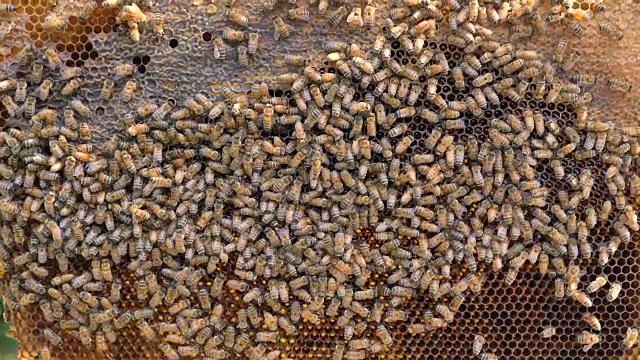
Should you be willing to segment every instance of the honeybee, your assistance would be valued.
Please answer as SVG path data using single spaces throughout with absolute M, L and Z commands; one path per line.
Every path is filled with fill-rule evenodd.
M 34 115 L 36 108 L 36 98 L 32 96 L 28 96 L 25 101 L 24 105 L 23 106 L 23 110 L 25 117 L 30 119 Z
M 371 28 L 375 25 L 375 16 L 377 8 L 371 4 L 372 3 L 367 2 L 367 6 L 364 8 L 362 16 L 363 18 L 363 26 Z
M 229 27 L 226 27 L 222 29 L 222 37 L 226 40 L 235 41 L 239 42 L 244 41 L 244 33 L 241 31 L 236 30 Z
M 0 41 L 2 41 L 11 31 L 15 26 L 15 22 L 11 21 L 6 21 L 8 22 L 3 22 L 0 26 Z
M 216 37 L 213 41 L 213 54 L 215 59 L 223 60 L 227 58 L 226 57 L 227 46 L 224 42 L 224 40 L 220 37 Z
M 248 34 L 248 38 L 247 51 L 250 55 L 254 55 L 258 52 L 257 51 L 259 40 L 259 33 L 257 32 L 253 32 Z
M 159 38 L 164 36 L 164 19 L 162 14 L 160 13 L 154 13 L 153 16 L 153 27 L 154 35 Z
M 329 13 L 328 20 L 329 24 L 333 26 L 333 27 L 337 27 L 344 19 L 347 16 L 348 12 L 347 8 L 344 6 L 340 6 L 339 8 L 335 10 L 330 14 Z
M 122 23 L 127 23 L 130 27 L 134 23 L 145 23 L 147 19 L 145 14 L 140 9 L 137 4 L 133 3 L 134 4 L 123 6 L 121 10 L 117 16 L 117 22 Z
M 54 14 L 50 14 L 45 17 L 43 25 L 45 29 L 52 30 L 56 30 L 61 31 L 65 29 L 67 25 L 65 21 L 56 15 Z
M 56 333 L 52 330 L 48 328 L 43 329 L 43 334 L 47 341 L 51 343 L 52 345 L 56 346 L 60 346 L 63 342 L 61 337 Z
M 350 14 L 347 17 L 346 22 L 348 27 L 354 28 L 359 27 L 363 27 L 364 25 L 364 20 L 362 16 L 362 9 L 359 7 L 354 7 Z
M 237 25 L 244 27 L 248 26 L 249 22 L 249 21 L 248 17 L 235 10 L 227 10 L 226 15 L 229 20 Z
M 171 110 L 173 106 L 170 102 L 166 101 L 152 113 L 152 118 L 157 121 L 160 121 L 164 119 Z M 145 132 L 149 131 L 148 127 L 147 127 Z M 136 135 L 132 135 L 130 136 L 134 136 Z M 140 124 L 143 125 L 145 124 Z
M 123 0 L 106 0 L 102 2 L 101 7 L 104 9 L 114 9 L 118 8 L 122 6 L 124 2 Z
M 638 329 L 629 327 L 631 328 L 628 328 L 624 338 L 623 341 L 623 348 L 628 349 L 630 349 L 636 342 L 638 338 Z
M 598 25 L 598 27 L 599 31 L 603 33 L 609 37 L 617 41 L 621 40 L 623 36 L 623 33 L 619 28 L 607 21 L 601 21 Z
M 140 39 L 140 37 L 139 26 L 137 22 L 133 21 L 129 21 L 128 23 L 129 35 L 131 39 L 134 43 L 139 43 Z
M 136 322 L 136 326 L 149 341 L 153 341 L 156 337 L 156 333 L 149 325 L 145 320 L 140 320 Z
M 75 111 L 81 115 L 85 117 L 89 117 L 91 111 L 90 110 L 86 105 L 79 100 L 75 99 L 70 102 L 70 104 L 71 108 Z
M 479 76 L 472 80 L 472 84 L 476 87 L 481 87 L 493 81 L 493 74 L 489 72 Z
M 588 312 L 583 315 L 583 318 L 592 329 L 596 331 L 600 331 L 601 329 L 601 325 L 599 321 L 596 316 Z
M 276 41 L 277 41 L 282 38 L 283 39 L 289 37 L 291 33 L 291 30 L 289 26 L 284 21 L 280 16 L 275 16 L 272 21 L 272 22 L 274 26 L 274 36 Z
M 243 67 L 248 67 L 249 63 L 249 61 L 247 47 L 241 45 L 237 47 L 237 51 L 238 61 L 239 65 Z
M 113 90 L 115 85 L 114 81 L 110 79 L 106 79 L 103 83 L 100 93 L 101 98 L 106 101 L 110 100 L 113 94 Z
M 79 89 L 82 84 L 82 82 L 78 79 L 72 79 L 61 89 L 61 93 L 63 96 L 67 96 L 72 94 L 78 89 Z
M 51 360 L 51 352 L 48 346 L 46 345 L 45 345 L 40 349 L 39 354 L 39 359 L 42 360 Z
M 114 80 L 118 80 L 126 76 L 130 76 L 134 73 L 134 69 L 133 65 L 129 64 L 120 64 L 122 65 L 117 65 L 114 70 L 115 74 Z
M 486 341 L 485 337 L 481 335 L 476 335 L 474 338 L 472 346 L 472 351 L 474 355 L 474 356 L 478 356 L 482 351 L 483 346 L 485 345 Z
M 607 281 L 605 277 L 601 276 L 599 276 L 587 286 L 586 290 L 588 293 L 592 293 L 598 290 L 603 287 L 606 283 Z
M 42 80 L 43 73 L 44 67 L 40 62 L 35 62 L 32 66 L 30 74 L 28 75 L 31 83 L 34 84 L 39 84 Z
M 52 80 L 48 79 L 45 79 L 36 90 L 36 94 L 39 99 L 43 101 L 46 101 L 54 84 Z
M 547 339 L 545 338 L 549 338 L 555 335 L 556 335 L 556 328 L 552 326 L 546 326 L 541 333 L 541 337 Z
M 624 92 L 628 92 L 631 90 L 632 86 L 630 83 L 620 78 L 612 77 L 607 79 L 607 83 L 610 88 L 614 90 Z
M 20 110 L 18 106 L 13 100 L 12 98 L 7 95 L 6 95 L 2 97 L 1 101 L 10 117 L 13 117 L 19 114 Z
M 72 67 L 64 66 L 60 71 L 60 78 L 65 81 L 68 80 L 82 76 L 84 72 L 82 68 L 80 67 Z
M 48 65 L 51 70 L 55 70 L 61 67 L 62 65 L 62 61 L 59 55 L 56 50 L 51 47 L 48 47 L 44 52 L 45 57 L 47 61 Z
M 133 94 L 136 89 L 137 85 L 135 81 L 131 80 L 130 80 L 125 83 L 125 85 L 120 96 L 121 100 L 126 103 L 127 102 L 131 101 Z
M 290 9 L 287 12 L 289 18 L 293 20 L 304 21 L 310 21 L 311 19 L 309 12 L 305 7 L 298 7 Z
M 620 283 L 616 282 L 617 283 L 612 283 L 610 289 L 608 290 L 606 298 L 608 302 L 611 302 L 617 299 L 622 288 L 622 286 Z
M 523 64 L 525 64 L 523 59 L 516 59 L 511 62 L 503 67 L 502 70 L 507 74 L 511 74 L 517 71 L 525 65 Z
M 22 79 L 16 81 L 16 88 L 14 96 L 15 101 L 20 103 L 25 101 L 26 97 L 27 89 L 27 85 L 26 80 Z

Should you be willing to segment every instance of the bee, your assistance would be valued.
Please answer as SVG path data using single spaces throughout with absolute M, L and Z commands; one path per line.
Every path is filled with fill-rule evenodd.
M 354 7 L 350 14 L 348 15 L 346 20 L 347 26 L 351 28 L 362 27 L 364 26 L 364 20 L 362 16 L 362 9 L 359 7 Z
M 96 335 L 96 349 L 101 352 L 109 351 L 108 350 L 108 346 L 106 342 L 105 334 L 99 331 Z
M 125 5 L 118 14 L 117 18 L 117 22 L 122 23 L 128 23 L 129 27 L 133 23 L 146 23 L 146 17 L 145 13 L 141 11 L 137 4 L 134 3 L 130 5 Z
M 45 345 L 40 349 L 39 354 L 39 360 L 51 360 L 51 352 L 48 346 L 46 345 Z
M 21 103 L 25 101 L 27 94 L 27 85 L 26 80 L 22 79 L 16 81 L 16 88 L 14 96 L 15 101 Z
M 486 73 L 484 74 L 479 76 L 472 80 L 472 84 L 476 87 L 481 87 L 493 81 L 493 74 L 491 73 Z
M 46 340 L 50 343 L 55 346 L 60 346 L 63 342 L 61 337 L 56 333 L 52 330 L 48 328 L 43 329 L 43 334 Z
M 623 33 L 619 28 L 607 21 L 603 21 L 599 22 L 598 27 L 599 31 L 603 33 L 607 36 L 617 41 L 621 40 L 623 36 Z
M 239 42 L 244 41 L 244 33 L 241 31 L 235 30 L 229 27 L 226 27 L 222 29 L 222 35 L 223 39 L 232 41 L 236 41 Z
M 78 89 L 79 89 L 82 84 L 82 82 L 78 79 L 72 79 L 61 89 L 61 93 L 63 96 L 67 96 L 72 94 Z
M 249 22 L 249 20 L 246 16 L 239 12 L 235 10 L 227 10 L 226 13 L 227 18 L 232 22 L 237 25 L 244 27 L 248 26 Z
M 7 112 L 11 117 L 17 116 L 20 112 L 18 105 L 14 102 L 12 98 L 7 95 L 6 95 L 2 97 L 1 101 L 3 105 L 4 105 Z
M 249 61 L 247 47 L 241 45 L 237 47 L 237 51 L 238 61 L 239 65 L 243 67 L 248 67 L 249 65 Z
M 137 22 L 133 21 L 129 21 L 128 24 L 129 35 L 131 39 L 134 43 L 139 43 L 140 39 L 140 37 L 139 26 Z
M 606 298 L 608 302 L 612 302 L 618 298 L 619 294 L 621 291 L 622 287 L 621 283 L 615 282 L 617 283 L 612 283 L 609 290 L 608 290 Z
M 630 83 L 620 78 L 612 77 L 607 79 L 607 84 L 612 90 L 624 92 L 628 92 L 631 90 L 632 86 Z
M 581 291 L 573 291 L 570 295 L 574 300 L 578 302 L 582 305 L 586 307 L 590 307 L 593 305 L 592 301 L 588 296 L 587 294 Z
M 134 69 L 133 65 L 129 64 L 120 64 L 122 65 L 117 65 L 114 70 L 115 74 L 114 80 L 118 80 L 124 77 L 128 76 L 133 75 L 134 71 Z
M 599 335 L 597 335 L 585 330 L 581 333 L 576 336 L 576 340 L 579 344 L 586 345 L 583 347 L 583 351 L 588 351 L 593 345 L 597 344 L 600 340 L 600 339 Z
M 250 55 L 255 56 L 257 52 L 259 40 L 259 33 L 257 32 L 253 32 L 248 34 L 248 38 L 247 51 Z
M 25 102 L 23 106 L 23 111 L 26 118 L 30 118 L 34 115 L 36 107 L 36 98 L 32 96 L 27 96 Z
M 160 13 L 154 13 L 153 16 L 153 29 L 154 35 L 158 38 L 160 38 L 164 36 L 164 19 L 162 14 Z
M 156 333 L 145 320 L 140 320 L 136 322 L 136 326 L 142 333 L 147 340 L 152 341 L 157 337 Z
M 221 37 L 215 37 L 213 41 L 213 54 L 215 59 L 222 60 L 226 59 L 227 47 L 227 46 L 224 41 Z
M 262 331 L 264 332 L 257 332 L 255 335 L 255 341 L 258 342 L 269 342 L 276 343 L 278 337 L 276 332 L 266 332 Z
M 124 87 L 121 93 L 120 97 L 123 102 L 130 102 L 133 96 L 133 94 L 136 89 L 137 85 L 135 81 L 131 80 L 130 80 L 126 82 Z
M 291 32 L 290 26 L 284 22 L 284 21 L 281 17 L 277 16 L 275 16 L 272 21 L 272 22 L 274 26 L 274 37 L 276 41 L 280 40 L 281 38 L 284 39 L 290 36 Z M 346 12 L 346 7 L 345 10 Z
M 289 18 L 293 20 L 303 21 L 307 22 L 311 20 L 311 18 L 308 10 L 304 7 L 297 7 L 295 8 L 289 9 L 287 12 Z
M 101 88 L 100 95 L 101 98 L 106 101 L 110 100 L 113 94 L 113 90 L 115 85 L 114 81 L 110 79 L 105 79 Z
M 172 106 L 170 102 L 166 101 L 152 113 L 152 118 L 157 121 L 160 121 L 164 119 L 171 110 L 173 106 Z M 142 130 L 143 132 L 147 132 L 149 131 L 148 126 L 147 128 L 145 124 L 137 124 L 139 125 L 143 125 L 143 128 L 138 128 L 138 130 Z M 131 132 L 130 134 L 131 136 L 135 136 L 137 134 L 131 135 Z M 146 127 L 146 131 L 145 129 L 144 127 Z
M 377 8 L 371 4 L 370 5 L 367 1 L 367 6 L 365 6 L 362 16 L 363 18 L 363 26 L 371 28 L 375 25 L 375 16 Z
M 60 78 L 65 81 L 68 80 L 82 76 L 84 73 L 83 69 L 79 67 L 72 67 L 64 66 L 60 71 Z
M 607 281 L 605 277 L 601 276 L 599 276 L 593 281 L 588 285 L 586 289 L 587 293 L 592 293 L 598 290 L 603 287 L 606 283 Z
M 63 31 L 66 27 L 66 22 L 58 16 L 54 14 L 49 14 L 44 18 L 44 22 L 43 27 L 48 30 L 54 30 Z
M 638 329 L 629 327 L 631 328 L 628 328 L 624 338 L 623 341 L 623 348 L 628 349 L 629 349 L 634 346 L 634 345 L 637 341 L 638 337 Z
M 395 152 L 396 155 L 400 155 L 405 153 L 409 148 L 414 139 L 412 136 L 406 136 L 401 140 L 399 141 L 396 147 Z
M 35 62 L 32 66 L 30 74 L 28 75 L 31 83 L 34 84 L 39 84 L 42 80 L 43 73 L 44 67 L 41 62 Z
M 0 26 L 0 41 L 2 41 L 12 30 L 15 26 L 16 25 L 15 22 L 11 21 L 6 21 L 8 22 L 3 22 Z
M 550 338 L 556 335 L 556 328 L 552 326 L 548 326 L 544 328 L 541 333 L 541 337 L 545 339 Z
M 524 66 L 524 60 L 520 59 L 516 59 L 511 62 L 503 67 L 502 70 L 507 74 L 511 74 L 517 71 Z
M 485 345 L 486 341 L 485 337 L 481 335 L 476 335 L 474 338 L 472 346 L 472 351 L 474 355 L 474 356 L 478 356 L 482 351 L 483 346 Z
M 59 55 L 56 51 L 56 50 L 51 47 L 48 47 L 44 52 L 45 57 L 47 61 L 48 65 L 51 70 L 55 70 L 61 67 L 62 65 L 62 61 Z
M 81 115 L 85 117 L 89 117 L 90 113 L 90 109 L 83 103 L 79 100 L 75 99 L 70 102 L 70 104 L 71 108 L 75 111 Z
M 40 100 L 45 101 L 48 99 L 50 92 L 54 85 L 53 81 L 49 79 L 45 79 L 36 90 L 36 95 Z
M 329 24 L 333 26 L 333 27 L 337 27 L 343 20 L 346 16 L 347 16 L 348 12 L 347 8 L 344 6 L 340 6 L 339 8 L 334 11 L 330 14 L 329 13 L 328 20 Z
M 272 105 L 271 104 L 267 104 L 264 110 L 263 115 L 263 126 L 266 131 L 270 131 L 272 129 L 274 122 L 273 116 L 274 114 L 274 109 Z
M 102 5 L 101 5 L 103 9 L 114 9 L 119 8 L 123 5 L 124 1 L 122 0 L 106 0 L 102 2 Z
M 583 315 L 583 318 L 592 329 L 596 331 L 600 331 L 601 329 L 601 325 L 599 321 L 596 316 L 588 312 Z

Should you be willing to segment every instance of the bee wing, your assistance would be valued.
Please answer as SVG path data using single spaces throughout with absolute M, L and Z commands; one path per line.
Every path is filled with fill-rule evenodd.
M 364 20 L 362 16 L 358 16 L 357 20 L 357 24 L 359 27 L 363 27 L 364 25 Z
M 349 25 L 350 24 L 353 22 L 354 22 L 356 14 L 355 15 L 355 11 L 352 11 L 347 17 L 346 21 Z
M 276 41 L 278 41 L 280 37 L 279 31 L 278 30 L 277 25 L 274 25 L 274 37 Z

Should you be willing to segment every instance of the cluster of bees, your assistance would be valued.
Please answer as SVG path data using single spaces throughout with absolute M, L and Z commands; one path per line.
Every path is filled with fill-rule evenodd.
M 393 350 L 396 324 L 411 321 L 408 331 L 416 336 L 447 328 L 468 296 L 481 293 L 486 270 L 502 274 L 510 286 L 529 264 L 554 283 L 554 297 L 577 302 L 587 309 L 582 316 L 588 328 L 574 338 L 586 352 L 601 341 L 599 314 L 588 312 L 596 295 L 617 302 L 623 286 L 602 276 L 587 283 L 581 259 L 596 259 L 599 266 L 606 265 L 639 228 L 634 201 L 640 196 L 640 143 L 629 131 L 589 117 L 584 86 L 593 82 L 586 74 L 570 76 L 570 81 L 559 80 L 555 70 L 568 74 L 577 60 L 566 54 L 566 42 L 559 41 L 550 63 L 537 53 L 497 42 L 481 23 L 506 21 L 526 14 L 531 21 L 539 21 L 523 1 L 504 4 L 448 1 L 442 6 L 410 0 L 394 4 L 379 36 L 370 46 L 327 41 L 326 68 L 318 69 L 291 55 L 286 60 L 305 69 L 277 77 L 287 95 L 278 96 L 264 83 L 256 83 L 247 94 L 224 88 L 218 100 L 199 93 L 179 104 L 169 100 L 147 102 L 122 118 L 123 131 L 99 148 L 90 144 L 92 109 L 77 97 L 83 70 L 63 67 L 61 58 L 51 47 L 21 59 L 21 65 L 28 77 L 0 79 L 0 102 L 8 115 L 30 124 L 23 130 L 12 128 L 0 133 L 0 189 L 2 293 L 7 321 L 29 308 L 42 315 L 45 344 L 38 344 L 37 355 L 42 360 L 61 357 L 63 345 L 71 339 L 100 353 L 111 355 L 121 333 L 131 328 L 168 359 L 286 358 L 284 346 L 307 326 L 320 326 L 329 320 L 340 329 L 331 358 L 357 360 L 382 356 Z M 370 2 L 364 9 L 340 7 L 327 16 L 333 26 L 374 26 L 375 7 Z M 99 96 L 105 101 L 129 102 L 138 84 L 129 79 L 115 100 L 115 82 L 134 73 L 131 65 L 118 66 L 115 79 L 105 81 Z M 148 20 L 137 5 L 107 0 L 101 4 L 121 8 L 117 21 L 126 24 L 134 41 L 138 25 Z M 479 333 L 468 352 L 482 360 L 497 359 L 499 352 Z M 219 40 L 248 41 L 237 54 L 252 53 L 255 38 L 228 28 Z M 589 17 L 564 4 L 543 22 L 563 21 L 556 14 L 571 14 L 576 22 Z M 556 118 L 524 99 L 567 109 L 571 118 Z M 291 32 L 284 19 L 273 18 L 274 35 L 284 42 Z M 431 300 L 414 320 L 404 307 L 421 297 Z M 639 329 L 630 327 L 619 341 L 627 349 L 635 345 Z M 246 19 L 229 6 L 225 15 L 238 26 L 246 26 Z M 610 229 L 611 236 L 599 244 L 594 233 L 600 228 Z M 624 79 L 608 79 L 610 87 L 628 92 Z M 440 26 L 448 45 L 441 47 L 433 41 Z M 554 338 L 555 327 L 541 328 L 541 338 Z M 162 36 L 162 17 L 154 17 L 156 36 Z M 603 200 L 594 206 L 594 191 L 605 188 Z M 48 105 L 52 96 L 62 100 L 62 107 Z M 329 2 L 322 0 L 318 11 L 326 11 Z M 454 60 L 450 48 L 465 54 Z M 222 58 L 224 42 L 213 55 Z M 132 281 L 121 276 L 127 271 L 134 275 Z M 297 12 L 298 21 L 310 15 Z
M 107 0 L 103 1 L 99 4 L 97 0 L 82 1 L 74 12 L 80 20 L 85 21 L 89 20 L 93 13 L 99 6 L 105 10 L 119 10 L 115 21 L 118 25 L 127 30 L 132 41 L 139 44 L 140 38 L 140 32 L 145 26 L 150 29 L 157 38 L 164 36 L 164 18 L 162 14 L 158 13 L 145 13 L 144 11 L 152 6 L 152 2 L 147 0 L 128 2 L 121 0 Z M 61 8 L 50 12 L 44 19 L 43 28 L 49 31 L 63 31 L 67 28 L 69 14 L 65 14 L 63 9 Z

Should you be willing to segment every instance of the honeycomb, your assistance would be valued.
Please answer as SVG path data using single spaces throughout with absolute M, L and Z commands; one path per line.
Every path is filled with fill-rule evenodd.
M 4 315 L 19 346 L 19 358 L 172 359 L 176 358 L 489 359 L 568 359 L 639 358 L 632 329 L 638 329 L 637 207 L 640 188 L 634 68 L 627 61 L 635 49 L 635 3 L 414 2 L 368 3 L 212 3 L 194 2 L 20 2 L 0 16 L 12 29 L 3 39 L 1 181 L 2 247 Z M 259 34 L 258 50 L 243 67 L 240 51 L 249 41 L 225 40 L 226 59 L 216 59 L 216 42 L 226 28 Z M 364 17 L 367 6 L 376 6 L 375 26 L 358 26 L 352 7 L 359 5 Z M 606 23 L 623 31 L 622 40 L 613 40 L 599 29 Z M 32 112 L 17 88 L 24 78 L 28 96 L 38 97 Z M 273 19 L 278 15 L 290 28 L 276 40 Z M 44 78 L 57 81 L 46 100 L 39 99 Z M 478 20 L 451 22 L 478 5 Z M 226 9 L 248 16 L 247 27 L 232 21 Z M 291 9 L 309 9 L 309 18 L 290 19 Z M 33 79 L 33 64 L 44 65 L 43 79 Z M 584 319 L 588 313 L 598 318 L 598 330 Z M 618 283 L 622 290 L 610 301 L 606 299 Z M 139 26 L 140 40 L 134 42 L 129 33 Z M 164 22 L 164 36 L 157 36 L 158 18 Z M 103 91 L 106 80 L 115 81 L 113 91 Z M 505 20 L 484 21 L 494 11 Z M 147 21 L 119 21 L 133 14 Z M 595 84 L 573 80 L 593 76 Z M 74 79 L 82 81 L 77 89 L 68 88 Z

